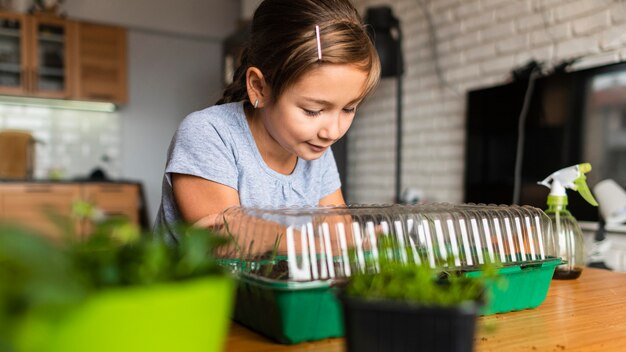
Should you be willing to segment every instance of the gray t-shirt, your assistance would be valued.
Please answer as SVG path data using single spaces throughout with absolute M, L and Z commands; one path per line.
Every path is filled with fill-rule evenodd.
M 162 187 L 162 198 L 155 225 L 166 231 L 167 240 L 177 242 L 177 235 L 171 226 L 182 220 L 173 194 L 171 173 L 176 173 L 193 175 L 225 185 L 238 191 L 241 206 L 262 206 L 273 207 L 296 206 L 317 206 L 320 200 L 337 190 L 341 185 L 339 175 L 332 151 L 328 149 L 319 159 L 309 161 L 298 159 L 294 171 L 288 176 L 272 170 L 264 161 L 257 147 L 248 125 L 243 108 L 243 103 L 239 102 L 213 106 L 190 114 L 181 123 L 170 144 Z

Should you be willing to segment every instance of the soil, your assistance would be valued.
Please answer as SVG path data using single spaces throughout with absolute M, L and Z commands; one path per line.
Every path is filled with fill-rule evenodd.
M 280 260 L 274 264 L 275 263 L 270 263 L 261 265 L 258 269 L 254 270 L 252 273 L 262 277 L 278 280 L 289 280 L 289 273 L 288 264 L 287 260 Z
M 579 278 L 582 272 L 582 268 L 578 268 L 576 267 L 571 270 L 561 270 L 557 268 L 554 273 L 553 278 L 554 279 L 574 279 Z

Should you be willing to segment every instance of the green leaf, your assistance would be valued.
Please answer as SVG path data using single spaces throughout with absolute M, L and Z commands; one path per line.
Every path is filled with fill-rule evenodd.
M 497 279 L 498 273 L 495 263 L 483 266 L 481 275 L 471 278 L 465 276 L 462 272 L 456 271 L 449 272 L 440 267 L 434 269 L 424 264 L 417 264 L 413 262 L 401 262 L 399 253 L 402 248 L 390 237 L 384 236 L 380 238 L 379 248 L 378 272 L 368 271 L 354 273 L 350 279 L 346 288 L 346 293 L 350 296 L 372 299 L 386 299 L 412 302 L 421 305 L 444 306 L 453 306 L 469 301 L 477 301 L 483 299 L 487 280 Z M 369 257 L 367 261 L 375 261 L 374 257 Z M 448 263 L 447 267 L 454 267 L 453 263 Z M 406 252 L 413 255 L 409 247 Z M 368 267 L 376 267 L 371 262 Z

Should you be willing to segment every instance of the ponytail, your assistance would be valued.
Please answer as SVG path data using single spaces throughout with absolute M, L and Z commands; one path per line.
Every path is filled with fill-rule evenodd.
M 248 64 L 250 48 L 246 46 L 240 54 L 240 63 L 233 75 L 233 80 L 225 89 L 221 98 L 215 103 L 218 105 L 247 100 L 247 96 L 246 73 L 249 66 Z

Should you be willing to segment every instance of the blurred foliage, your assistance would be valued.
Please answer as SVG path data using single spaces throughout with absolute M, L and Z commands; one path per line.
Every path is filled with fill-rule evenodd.
M 458 305 L 464 302 L 473 301 L 481 303 L 488 298 L 486 294 L 487 281 L 491 280 L 497 283 L 502 279 L 498 276 L 497 263 L 491 263 L 484 265 L 480 268 L 482 273 L 479 277 L 471 278 L 465 276 L 461 270 L 449 269 L 455 267 L 452 259 L 444 266 L 432 268 L 428 265 L 402 261 L 398 254 L 399 248 L 396 242 L 384 237 L 379 242 L 379 257 L 375 258 L 371 256 L 365 259 L 370 262 L 366 267 L 378 269 L 358 272 L 353 274 L 346 287 L 346 294 L 351 297 L 357 297 L 369 299 L 404 301 L 426 306 L 441 306 L 446 307 Z M 415 254 L 412 247 L 405 248 L 408 258 L 413 258 Z
M 215 259 L 214 252 L 228 240 L 207 229 L 193 228 L 189 226 L 178 226 L 177 231 L 185 234 L 176 245 L 166 243 L 159 233 L 142 233 L 137 226 L 121 218 L 105 218 L 100 211 L 88 203 L 81 202 L 73 206 L 73 219 L 65 219 L 50 213 L 50 218 L 64 233 L 62 241 L 53 242 L 34 232 L 19 227 L 0 224 L 0 351 L 10 350 L 8 340 L 10 329 L 19 319 L 35 311 L 46 314 L 62 314 L 64 310 L 80 302 L 89 295 L 108 288 L 137 286 L 185 280 L 210 275 L 223 275 L 223 271 Z M 80 239 L 74 231 L 73 220 L 79 220 L 82 226 L 88 224 L 92 230 L 89 236 Z
M 86 285 L 78 279 L 78 272 L 72 264 L 71 258 L 67 256 L 61 248 L 55 247 L 47 240 L 31 232 L 20 228 L 8 226 L 0 226 L 0 351 L 8 350 L 7 333 L 17 320 L 32 311 L 42 311 L 47 314 L 54 314 L 63 310 L 81 300 L 86 295 Z

